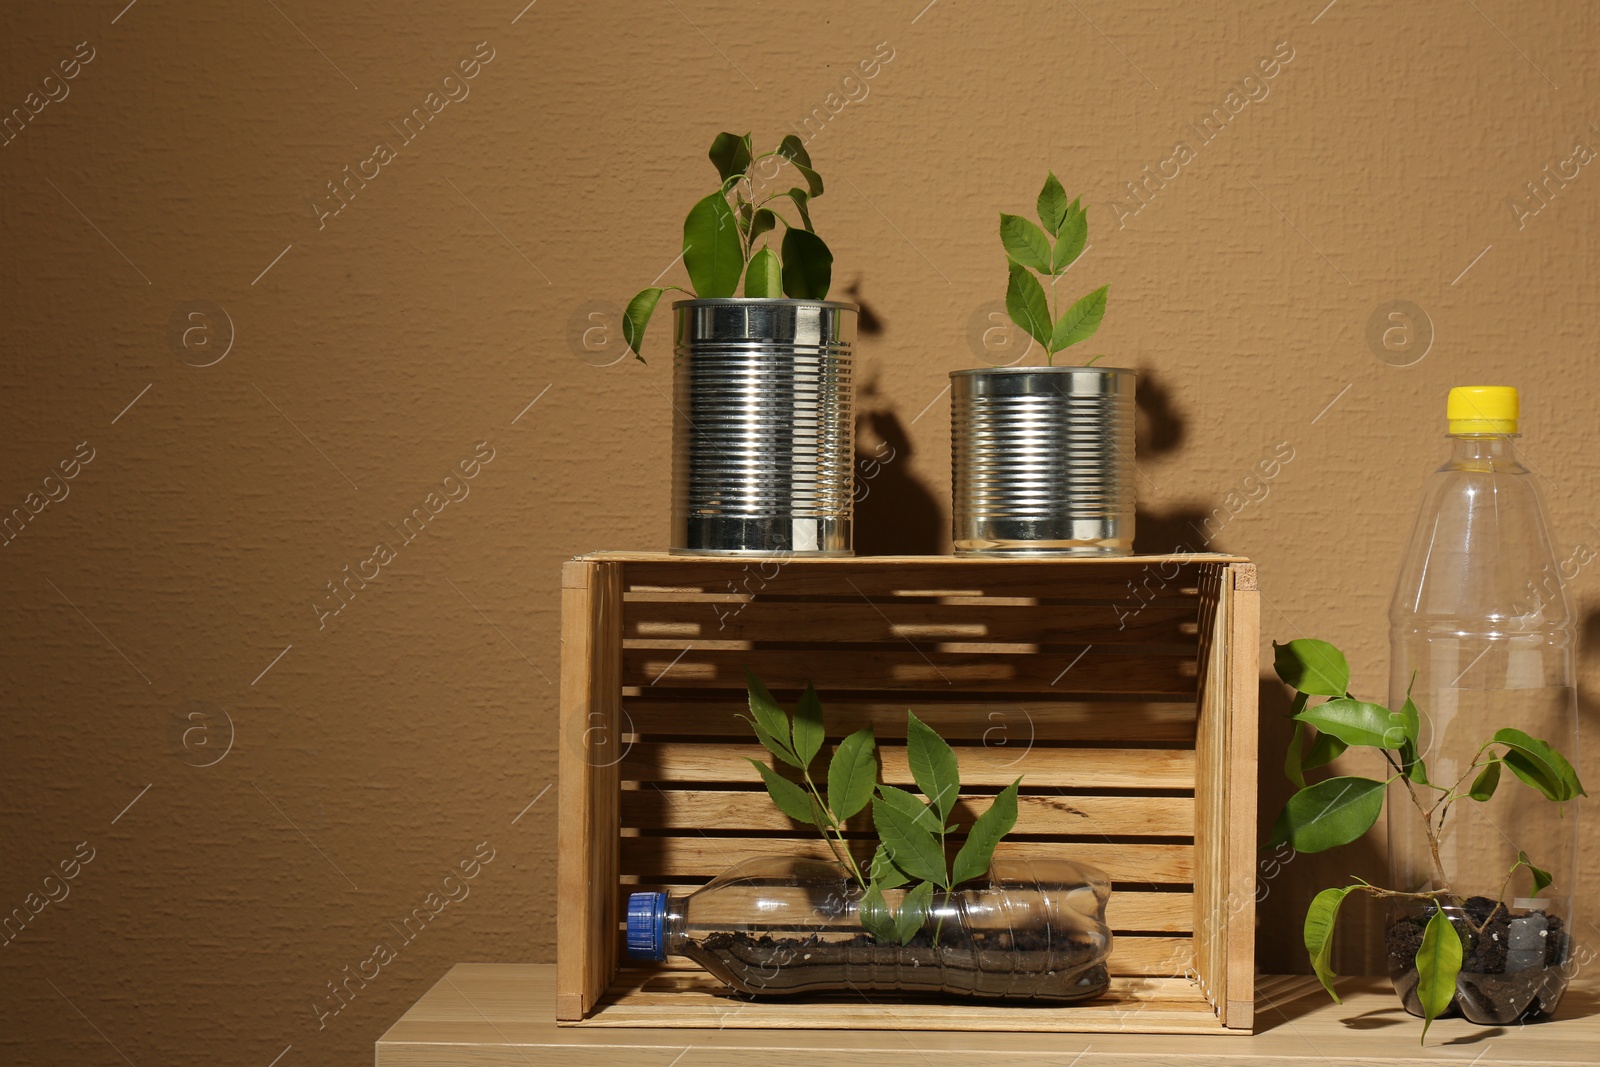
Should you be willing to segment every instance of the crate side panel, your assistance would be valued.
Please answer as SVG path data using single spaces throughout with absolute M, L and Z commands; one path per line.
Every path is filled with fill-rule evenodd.
M 1225 782 L 1220 769 L 1227 750 L 1227 691 L 1230 655 L 1226 632 L 1231 594 L 1224 567 L 1209 568 L 1201 581 L 1201 654 L 1196 759 L 1195 936 L 1196 968 L 1202 991 L 1219 1010 L 1225 1001 L 1228 912 L 1226 869 L 1228 831 L 1225 804 Z
M 1247 1031 L 1253 1026 L 1255 972 L 1254 955 L 1255 921 L 1255 830 L 1257 818 L 1260 611 L 1256 569 L 1253 564 L 1239 563 L 1228 566 L 1233 580 L 1228 625 L 1230 664 L 1227 717 L 1230 731 L 1221 773 L 1225 776 L 1227 842 L 1226 877 L 1229 920 L 1226 945 L 1226 995 L 1222 1005 L 1224 1025 Z
M 617 907 L 613 888 L 617 881 L 620 734 L 618 669 L 621 639 L 621 591 L 618 565 L 575 560 L 563 568 L 563 635 L 559 735 L 557 1017 L 569 1020 L 590 1010 L 608 986 L 614 973 Z

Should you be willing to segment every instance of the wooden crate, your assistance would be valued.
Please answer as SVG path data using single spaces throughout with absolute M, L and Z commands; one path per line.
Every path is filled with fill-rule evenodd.
M 1240 1033 L 1252 1027 L 1253 979 L 1258 601 L 1255 567 L 1241 558 L 1209 554 L 1053 561 L 897 557 L 752 561 L 604 552 L 570 561 L 563 570 L 557 1020 L 599 1026 L 823 1027 Z M 903 743 L 906 710 L 911 707 L 957 748 L 963 781 L 979 800 L 1024 774 L 1017 827 L 999 850 L 1016 855 L 1068 855 L 1098 865 L 1113 878 L 1111 989 L 1096 1001 L 1061 1007 L 1004 1006 L 879 994 L 740 1001 L 687 961 L 627 961 L 619 925 L 628 892 L 700 885 L 746 855 L 828 853 L 812 828 L 795 825 L 773 807 L 745 756 L 765 757 L 743 720 L 747 667 L 788 705 L 811 680 L 822 696 L 830 745 L 867 722 L 875 728 L 887 782 L 910 784 Z

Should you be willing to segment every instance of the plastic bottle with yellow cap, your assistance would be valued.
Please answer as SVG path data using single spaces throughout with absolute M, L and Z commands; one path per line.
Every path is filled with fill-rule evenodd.
M 1490 772 L 1474 768 L 1484 745 L 1499 729 L 1511 726 L 1576 760 L 1578 750 L 1574 668 L 1575 628 L 1564 585 L 1593 554 L 1556 555 L 1534 474 L 1518 455 L 1519 400 L 1516 388 L 1470 385 L 1450 390 L 1447 405 L 1450 456 L 1429 478 L 1391 602 L 1390 707 L 1401 710 L 1409 696 L 1420 713 L 1419 751 L 1429 783 L 1474 795 L 1450 813 L 1436 862 L 1405 783 L 1396 776 L 1388 801 L 1392 886 L 1412 893 L 1442 890 L 1440 871 L 1471 925 L 1496 941 L 1495 951 L 1470 953 L 1458 982 L 1455 1006 L 1473 1022 L 1495 1026 L 1547 1017 L 1560 1000 L 1572 967 L 1578 816 L 1576 803 L 1553 804 L 1527 783 L 1514 760 Z M 1415 968 L 1398 951 L 1390 961 L 1391 976 L 1408 1009 L 1420 1015 Z M 1388 943 L 1393 947 L 1423 918 L 1409 901 L 1390 910 Z M 1554 878 L 1549 887 L 1539 885 L 1527 864 L 1518 865 L 1519 853 Z M 1424 804 L 1445 793 L 1417 784 Z

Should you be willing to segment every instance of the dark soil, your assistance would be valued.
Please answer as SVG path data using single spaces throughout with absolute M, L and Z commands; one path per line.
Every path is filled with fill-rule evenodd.
M 863 932 L 847 940 L 822 941 L 814 935 L 804 938 L 753 937 L 740 933 L 717 933 L 685 945 L 684 952 L 711 973 L 743 993 L 762 995 L 834 990 L 896 990 L 982 997 L 1062 1002 L 1090 999 L 1103 993 L 1110 980 L 1094 945 L 1086 940 L 1048 944 L 1042 936 L 1003 932 L 943 939 L 936 947 L 928 931 L 922 931 L 906 946 L 878 944 Z
M 1443 1016 L 1462 1015 L 1481 1025 L 1502 1025 L 1546 1019 L 1555 1009 L 1568 981 L 1564 965 L 1570 953 L 1570 941 L 1560 917 L 1534 912 L 1512 912 L 1488 898 L 1476 896 L 1467 899 L 1458 913 L 1448 915 L 1463 944 L 1463 960 L 1455 999 Z M 1391 923 L 1385 936 L 1390 976 L 1408 1012 L 1420 1017 L 1423 1013 L 1416 991 L 1418 978 L 1414 959 L 1434 909 L 1430 906 Z M 1513 953 L 1514 934 L 1533 943 Z M 1538 941 L 1543 943 L 1542 958 L 1537 951 Z M 1514 931 L 1513 922 L 1523 924 Z

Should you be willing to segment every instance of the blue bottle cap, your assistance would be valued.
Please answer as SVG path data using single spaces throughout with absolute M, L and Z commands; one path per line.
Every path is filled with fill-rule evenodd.
M 667 894 L 662 892 L 631 893 L 628 899 L 626 922 L 626 948 L 631 959 L 665 960 L 665 927 Z

